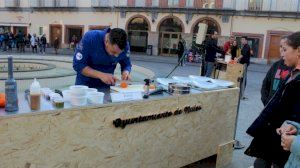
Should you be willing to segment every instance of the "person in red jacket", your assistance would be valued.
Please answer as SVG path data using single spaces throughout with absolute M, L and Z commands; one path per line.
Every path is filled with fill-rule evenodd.
M 235 37 L 234 36 L 230 36 L 229 41 L 225 42 L 224 46 L 223 47 L 224 52 L 227 54 L 230 54 L 228 53 L 230 50 L 231 46 L 232 46 L 235 39 Z

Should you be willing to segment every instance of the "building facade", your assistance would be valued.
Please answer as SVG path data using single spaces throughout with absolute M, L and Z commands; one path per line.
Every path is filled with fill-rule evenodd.
M 207 35 L 216 31 L 223 37 L 227 37 L 234 34 L 238 39 L 242 36 L 248 36 L 250 44 L 254 52 L 253 57 L 259 61 L 264 60 L 271 60 L 279 58 L 279 42 L 281 37 L 295 31 L 300 31 L 300 0 L 188 0 L 0 0 L 0 32 L 9 31 L 15 33 L 20 30 L 26 33 L 35 33 L 38 35 L 45 34 L 51 45 L 57 36 L 60 40 L 62 47 L 67 47 L 69 44 L 73 35 L 77 36 L 80 39 L 85 32 L 94 29 L 103 29 L 107 27 L 117 27 L 124 28 L 128 33 L 132 51 L 137 52 L 146 52 L 148 46 L 152 46 L 153 55 L 162 55 L 171 56 L 176 54 L 177 45 L 180 35 L 184 38 L 190 46 L 198 29 L 198 23 L 204 23 L 208 25 Z M 226 38 L 220 38 L 219 43 L 225 42 Z

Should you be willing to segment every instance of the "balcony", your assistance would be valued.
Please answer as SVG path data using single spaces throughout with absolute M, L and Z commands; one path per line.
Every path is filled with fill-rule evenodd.
M 30 6 L 34 8 L 58 8 L 56 7 L 61 8 L 73 8 L 77 6 L 76 0 L 31 0 L 30 2 Z
M 5 7 L 10 8 L 15 8 L 20 7 L 20 0 L 5 0 Z

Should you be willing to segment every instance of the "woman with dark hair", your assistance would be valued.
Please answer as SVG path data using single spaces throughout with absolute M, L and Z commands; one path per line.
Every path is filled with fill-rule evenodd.
M 247 133 L 253 137 L 254 137 L 249 147 L 245 152 L 246 155 L 252 156 L 257 158 L 254 163 L 254 168 L 270 168 L 273 164 L 273 167 L 283 167 L 288 159 L 290 152 L 282 149 L 281 144 L 281 136 L 276 133 L 276 128 L 278 128 L 287 120 L 295 121 L 296 122 L 300 122 L 300 32 L 296 32 L 288 36 L 283 48 L 283 58 L 285 64 L 293 69 L 289 75 L 287 76 L 286 80 L 282 82 L 279 88 L 258 117 L 251 125 L 247 130 Z
M 280 83 L 284 81 L 291 70 L 291 68 L 285 65 L 283 57 L 284 52 L 283 51 L 283 47 L 286 42 L 287 38 L 286 36 L 285 36 L 281 38 L 280 43 L 280 49 L 279 47 L 280 55 L 280 60 L 276 61 L 271 67 L 267 73 L 263 81 L 261 91 L 261 99 L 264 106 L 266 105 L 273 96 L 277 90 L 280 84 Z
M 234 40 L 231 47 L 230 48 L 231 59 L 233 60 L 237 57 L 238 47 L 237 42 L 238 41 Z

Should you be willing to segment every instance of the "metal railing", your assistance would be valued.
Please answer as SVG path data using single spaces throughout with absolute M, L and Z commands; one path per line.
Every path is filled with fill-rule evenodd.
M 20 0 L 5 0 L 5 7 L 20 7 Z
M 270 2 L 269 6 L 266 6 L 265 9 L 269 11 L 275 11 L 292 12 L 299 12 L 300 2 L 300 0 L 284 0 L 286 1 L 278 0 L 274 0 Z
M 182 8 L 194 8 L 198 9 L 202 8 L 211 9 L 223 9 L 221 8 L 228 9 L 234 9 L 234 4 L 236 0 L 187 0 L 183 1 L 179 0 L 152 0 L 150 5 L 146 3 L 149 3 L 145 0 L 135 0 L 133 5 L 129 3 L 128 0 L 91 0 L 91 6 L 94 7 L 125 7 L 129 6 L 138 7 L 155 7 Z M 160 5 L 165 4 L 162 6 Z

